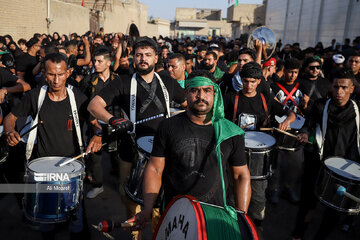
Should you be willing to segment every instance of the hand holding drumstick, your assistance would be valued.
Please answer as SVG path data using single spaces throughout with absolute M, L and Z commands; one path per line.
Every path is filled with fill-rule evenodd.
M 298 142 L 299 141 L 301 143 L 309 143 L 308 139 L 308 135 L 305 133 L 302 133 L 298 134 L 296 138 Z

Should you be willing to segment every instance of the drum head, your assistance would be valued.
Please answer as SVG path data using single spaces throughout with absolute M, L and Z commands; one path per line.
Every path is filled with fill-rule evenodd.
M 202 237 L 206 233 L 205 224 L 205 220 L 200 206 L 200 209 L 197 201 L 193 201 L 185 195 L 180 198 L 174 199 L 170 202 L 162 216 L 157 226 L 153 239 L 197 239 L 199 240 L 206 239 Z
M 35 159 L 29 163 L 28 168 L 30 171 L 38 173 L 68 173 L 69 177 L 71 178 L 80 175 L 83 170 L 84 172 L 84 164 L 76 160 L 69 163 L 61 167 L 58 164 L 65 161 L 69 159 L 70 158 L 60 157 L 43 157 L 41 158 Z
M 143 136 L 145 137 L 141 137 L 137 139 L 137 143 L 138 147 L 142 149 L 144 151 L 150 154 L 151 154 L 153 146 L 153 142 L 154 138 L 153 136 Z
M 360 164 L 356 162 L 346 159 L 338 157 L 332 157 L 325 160 L 324 163 L 327 168 L 338 175 L 351 180 L 360 181 Z
M 270 148 L 276 144 L 276 142 L 275 138 L 268 134 L 262 132 L 254 131 L 247 131 L 245 134 L 245 148 L 254 149 L 259 149 L 257 150 Z

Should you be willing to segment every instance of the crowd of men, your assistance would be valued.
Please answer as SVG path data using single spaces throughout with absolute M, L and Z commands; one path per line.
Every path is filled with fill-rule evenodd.
M 299 43 L 282 45 L 280 40 L 271 59 L 261 59 L 264 48 L 260 41 L 255 41 L 255 49 L 249 49 L 239 38 L 228 42 L 223 37 L 212 41 L 141 37 L 134 39 L 121 33 L 106 34 L 103 29 L 98 33 L 87 32 L 83 35 L 35 34 L 31 39 L 14 41 L 10 35 L 0 36 L 0 123 L 5 127 L 1 136 L 0 167 L 10 183 L 22 183 L 26 164 L 37 158 L 51 156 L 73 157 L 85 152 L 86 180 L 93 188 L 83 196 L 95 198 L 104 191 L 103 182 L 102 151 L 110 152 L 112 174 L 118 177 L 120 195 L 129 219 L 135 216 L 135 226 L 132 230 L 133 239 L 142 239 L 141 229 L 152 220 L 154 228 L 163 210 L 160 206 L 169 203 L 177 194 L 189 194 L 201 201 L 221 206 L 231 205 L 247 213 L 255 224 L 261 238 L 267 239 L 261 234 L 266 202 L 278 204 L 280 196 L 300 206 L 292 238 L 302 239 L 311 220 L 311 213 L 318 202 L 313 190 L 323 160 L 334 155 L 360 163 L 358 134 L 360 81 L 360 37 L 341 45 L 332 40 L 332 46 L 324 47 L 321 42 L 302 51 Z M 252 169 L 248 169 L 244 133 L 274 127 L 286 132 L 298 119 L 306 119 L 296 133 L 297 139 L 286 138 L 280 133 L 273 133 L 280 147 L 274 149 L 273 166 L 276 170 L 268 180 L 250 180 Z M 154 143 L 144 175 L 143 207 L 126 193 L 124 188 L 131 173 L 144 150 L 137 143 L 138 138 L 154 135 Z M 72 239 L 84 239 L 88 237 L 82 193 L 79 206 L 69 221 L 69 229 Z M 315 239 L 325 239 L 339 219 L 340 213 L 328 207 Z M 21 133 L 29 116 L 42 124 L 37 125 L 35 137 L 24 140 Z M 40 229 L 45 239 L 53 239 L 56 234 L 56 224 L 42 224 Z M 324 134 L 321 142 L 315 140 L 314 133 L 318 125 Z M 355 217 L 345 217 L 344 230 L 350 229 Z M 173 108 L 185 111 L 175 116 L 171 114 Z M 22 208 L 22 195 L 17 193 L 18 204 Z M 301 193 L 296 191 L 298 182 L 302 183 Z M 328 121 L 324 126 L 324 107 Z M 220 184 L 222 177 L 226 184 Z M 37 224 L 25 219 L 30 224 Z

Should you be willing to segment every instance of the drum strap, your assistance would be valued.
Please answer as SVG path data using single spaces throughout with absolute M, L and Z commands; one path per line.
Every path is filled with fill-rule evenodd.
M 237 113 L 238 106 L 239 96 L 239 92 L 236 92 L 234 106 L 234 108 L 232 122 L 236 123 L 235 122 Z
M 360 130 L 359 119 L 360 121 L 359 116 L 360 116 L 359 112 L 359 109 L 355 101 L 351 100 L 352 101 L 356 116 L 355 121 L 356 121 L 357 133 L 357 145 L 359 154 L 360 156 Z
M 265 124 L 268 125 L 269 123 L 269 113 L 268 108 L 265 97 L 261 92 L 260 94 L 262 101 L 266 116 Z
M 47 89 L 48 88 L 47 85 L 45 85 L 41 87 L 38 100 L 37 107 L 37 113 L 35 118 L 31 123 L 31 127 L 35 126 L 38 122 L 38 116 L 42 105 L 46 95 Z M 32 153 L 33 148 L 37 134 L 37 131 L 31 131 L 29 134 L 29 135 L 26 147 L 26 158 L 28 164 L 28 160 L 29 160 Z
M 69 96 L 70 104 L 73 117 L 76 130 L 76 132 L 81 153 L 83 153 L 84 149 L 82 139 L 80 125 L 78 113 L 75 99 L 74 94 L 72 90 L 73 86 L 72 85 L 68 85 L 67 90 L 67 92 Z M 26 157 L 27 163 L 30 158 L 32 153 L 35 141 L 37 135 L 37 131 L 30 131 L 29 136 L 26 147 Z M 40 110 L 46 95 L 47 89 L 47 85 L 44 85 L 41 89 L 39 94 L 38 103 L 37 109 L 38 109 L 35 119 L 31 122 L 31 127 L 36 125 L 38 122 L 38 118 Z
M 136 104 L 137 88 L 136 73 L 134 73 L 131 80 L 130 95 L 130 121 L 134 122 L 132 123 L 136 122 Z M 154 73 L 158 80 L 162 89 L 164 96 L 166 106 L 166 110 L 167 112 L 166 117 L 169 118 L 170 116 L 170 107 L 169 94 L 162 80 L 158 74 L 156 73 Z M 132 133 L 135 133 L 135 129 L 136 127 L 135 124 Z
M 287 96 L 285 100 L 281 103 L 284 107 L 286 103 L 289 100 L 291 100 L 301 115 L 304 116 L 304 115 L 301 111 L 299 107 L 296 103 L 292 96 L 295 93 L 299 86 L 299 82 L 297 83 L 296 84 L 293 89 L 292 89 L 290 93 L 279 83 L 277 81 L 276 83 L 279 87 L 286 95 Z
M 78 142 L 80 148 L 80 152 L 82 153 L 84 152 L 84 148 L 82 138 L 80 124 L 79 116 L 78 113 L 76 103 L 74 94 L 72 90 L 72 86 L 70 84 L 67 88 L 67 92 L 69 96 L 70 104 L 73 118 L 75 126 Z
M 316 140 L 319 150 L 320 159 L 321 161 L 323 157 L 323 153 L 325 138 L 327 126 L 328 114 L 328 110 L 329 104 L 331 99 L 328 99 L 326 102 L 323 113 L 322 122 L 322 129 L 320 129 L 320 125 L 318 123 L 316 126 Z M 357 145 L 359 154 L 360 156 L 360 129 L 359 116 L 360 116 L 358 107 L 356 103 L 352 100 L 351 100 L 353 105 L 356 116 L 355 118 L 357 131 Z

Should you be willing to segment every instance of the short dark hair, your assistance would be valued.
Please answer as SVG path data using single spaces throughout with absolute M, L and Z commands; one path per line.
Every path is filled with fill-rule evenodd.
M 360 53 L 354 51 L 354 52 L 349 55 L 349 57 L 360 57 Z
M 255 51 L 252 50 L 248 48 L 244 48 L 239 51 L 239 56 L 242 54 L 246 54 L 250 56 L 253 60 L 254 62 L 256 59 L 256 55 Z
M 193 54 L 184 54 L 185 58 L 185 61 L 189 60 L 193 60 L 194 56 Z
M 310 63 L 317 62 L 320 64 L 320 68 L 322 65 L 321 61 L 320 58 L 321 57 L 315 56 L 311 57 L 306 58 L 303 64 L 303 66 L 304 68 L 309 66 Z
M 110 52 L 108 48 L 104 47 L 100 47 L 96 48 L 96 49 L 94 53 L 94 57 L 98 56 L 102 56 L 105 58 L 103 59 L 110 60 Z
M 356 81 L 355 78 L 353 71 L 349 69 L 347 69 L 343 67 L 339 68 L 335 71 L 333 78 L 333 80 L 338 79 L 350 79 L 353 85 L 354 85 L 355 81 Z
M 260 79 L 263 77 L 261 69 L 261 67 L 258 63 L 254 62 L 247 62 L 243 67 L 240 73 L 241 78 L 249 78 Z
M 137 48 L 142 47 L 150 47 L 154 50 L 156 55 L 158 55 L 158 46 L 154 40 L 148 37 L 141 37 L 135 40 L 133 48 L 134 50 L 134 52 Z
M 285 69 L 300 69 L 301 67 L 301 65 L 299 61 L 295 58 L 290 58 L 286 60 L 284 64 Z
M 188 77 L 188 79 L 194 78 L 195 77 L 200 76 L 208 78 L 215 83 L 216 83 L 216 79 L 214 78 L 213 74 L 206 70 L 196 70 L 192 72 L 191 73 Z M 185 81 L 187 81 L 186 79 Z
M 63 61 L 65 62 L 66 68 L 67 70 L 68 68 L 68 59 L 66 55 L 62 53 L 51 53 L 47 55 L 46 55 L 44 59 L 45 66 L 46 66 L 46 62 L 49 61 L 53 62 L 54 63 L 61 63 Z
M 70 50 L 68 49 L 74 48 L 78 46 L 77 42 L 74 38 L 73 40 L 71 40 L 65 43 L 65 47 L 67 52 Z
M 26 44 L 26 40 L 24 38 L 20 38 L 22 39 L 19 39 L 17 43 L 20 45 L 21 44 Z
M 203 45 L 200 45 L 197 50 L 197 52 L 206 51 L 207 51 L 207 47 Z
M 217 54 L 215 52 L 211 51 L 207 52 L 205 56 L 210 55 L 212 55 L 215 60 L 217 59 Z
M 174 53 L 170 55 L 169 56 L 168 58 L 169 60 L 174 59 L 178 59 L 178 61 L 182 61 L 185 62 L 185 58 L 183 54 L 179 53 Z

